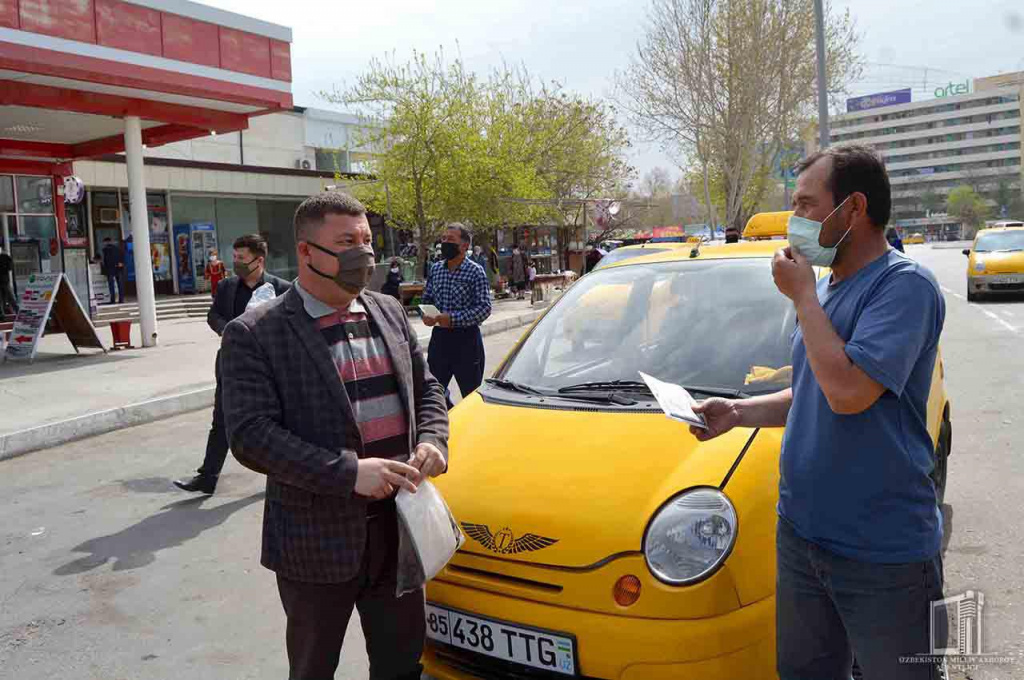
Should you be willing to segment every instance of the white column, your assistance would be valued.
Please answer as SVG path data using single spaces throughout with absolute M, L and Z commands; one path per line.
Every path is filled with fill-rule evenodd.
M 142 343 L 145 348 L 157 345 L 157 325 L 154 287 L 149 232 L 149 223 L 144 175 L 141 124 L 140 118 L 128 115 L 125 119 L 125 145 L 129 191 L 130 210 L 135 272 Z

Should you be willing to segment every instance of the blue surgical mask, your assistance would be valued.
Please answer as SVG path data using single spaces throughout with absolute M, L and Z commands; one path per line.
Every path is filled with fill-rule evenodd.
M 794 215 L 789 218 L 787 226 L 787 234 L 790 245 L 794 248 L 814 266 L 831 267 L 839 248 L 852 229 L 852 225 L 846 231 L 834 247 L 824 247 L 820 245 L 819 239 L 824 222 L 828 221 L 850 199 L 848 197 L 838 206 L 821 222 L 816 221 Z

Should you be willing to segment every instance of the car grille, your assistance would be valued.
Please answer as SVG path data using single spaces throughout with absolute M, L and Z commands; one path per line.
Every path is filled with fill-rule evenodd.
M 1024 283 L 1020 284 L 992 283 L 994 284 L 989 284 L 989 289 L 993 291 L 1024 291 Z
M 438 660 L 450 668 L 484 680 L 565 680 L 570 677 L 579 680 L 601 680 L 588 676 L 570 676 L 531 668 L 489 657 L 472 652 L 432 641 L 428 644 L 433 646 Z

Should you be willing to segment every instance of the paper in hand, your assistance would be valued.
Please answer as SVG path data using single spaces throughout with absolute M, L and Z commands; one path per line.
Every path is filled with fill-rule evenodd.
M 671 419 L 686 423 L 706 430 L 707 426 L 702 415 L 697 414 L 693 411 L 693 407 L 696 403 L 690 394 L 681 386 L 659 380 L 640 371 L 639 374 L 650 389 L 662 410 Z
M 428 304 L 422 304 L 418 306 L 421 316 L 426 317 L 435 318 L 440 316 L 441 312 L 436 306 Z

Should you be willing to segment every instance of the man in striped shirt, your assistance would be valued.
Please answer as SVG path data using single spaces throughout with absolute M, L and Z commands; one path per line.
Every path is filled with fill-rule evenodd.
M 401 488 L 413 493 L 422 480 L 447 470 L 447 411 L 442 388 L 430 374 L 403 307 L 392 297 L 366 291 L 374 266 L 371 231 L 362 205 L 350 196 L 330 192 L 304 200 L 295 214 L 295 236 L 299 275 L 290 292 L 249 311 L 226 326 L 223 343 L 224 407 L 233 453 L 241 464 L 267 475 L 261 564 L 276 573 L 279 593 L 287 619 L 286 639 L 290 680 L 327 680 L 334 677 L 352 610 L 358 609 L 366 642 L 371 680 L 418 680 L 426 627 L 422 588 L 397 597 L 398 565 L 410 556 L 408 541 L 400 542 L 395 493 Z
M 429 369 L 447 392 L 452 376 L 456 379 L 463 398 L 479 387 L 483 380 L 485 361 L 485 352 L 480 326 L 491 314 L 491 303 L 488 279 L 485 270 L 466 256 L 473 242 L 469 230 L 459 223 L 453 223 L 447 228 L 442 247 L 442 261 L 434 264 L 423 294 L 423 302 L 437 307 L 441 314 L 436 317 L 424 316 L 424 323 L 433 329 L 428 351 Z

